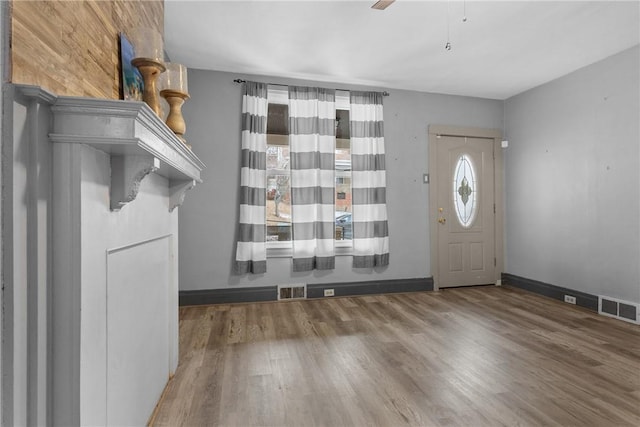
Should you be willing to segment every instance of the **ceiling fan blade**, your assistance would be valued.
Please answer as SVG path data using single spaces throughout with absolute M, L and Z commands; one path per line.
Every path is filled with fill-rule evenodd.
M 378 0 L 372 7 L 373 9 L 382 10 L 386 9 L 389 6 L 393 3 L 394 3 L 395 0 Z

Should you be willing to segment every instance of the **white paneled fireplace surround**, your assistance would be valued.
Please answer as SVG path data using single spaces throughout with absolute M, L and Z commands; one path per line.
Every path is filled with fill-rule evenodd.
M 3 351 L 9 366 L 2 367 L 7 380 L 2 394 L 13 396 L 13 413 L 28 413 L 28 424 L 81 425 L 145 425 L 178 361 L 178 210 L 187 192 L 200 182 L 204 164 L 179 140 L 145 103 L 57 96 L 33 86 L 7 85 L 3 134 L 4 237 L 3 268 L 5 287 L 6 333 Z

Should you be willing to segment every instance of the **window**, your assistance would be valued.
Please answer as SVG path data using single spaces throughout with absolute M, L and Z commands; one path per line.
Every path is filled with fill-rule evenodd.
M 270 96 L 268 110 L 267 133 L 266 168 L 267 177 L 266 194 L 266 208 L 267 242 L 291 241 L 291 203 L 288 132 L 288 104 L 281 104 L 281 97 L 276 98 L 272 101 Z
M 268 96 L 266 168 L 267 177 L 266 193 L 266 206 L 267 244 L 269 248 L 290 248 L 292 237 L 290 171 L 288 128 L 288 93 L 286 88 L 269 85 Z M 336 115 L 335 180 L 335 236 L 338 241 L 336 246 L 350 246 L 353 233 L 352 223 L 351 156 L 349 125 L 349 93 L 345 91 L 336 91 Z
M 351 160 L 351 148 L 349 124 L 349 99 L 348 92 L 337 91 L 336 96 L 336 138 L 335 161 L 336 172 L 335 177 L 335 208 L 336 240 L 345 241 L 350 241 L 353 237 L 352 214 Z

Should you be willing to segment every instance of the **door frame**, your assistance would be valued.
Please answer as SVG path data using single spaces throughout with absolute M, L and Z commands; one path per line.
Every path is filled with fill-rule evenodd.
M 429 196 L 429 208 L 428 217 L 430 233 L 430 257 L 431 267 L 434 284 L 434 290 L 439 290 L 438 252 L 438 235 L 440 228 L 437 223 L 438 212 L 436 212 L 438 183 L 441 178 L 437 174 L 436 141 L 441 136 L 493 139 L 494 165 L 493 183 L 495 208 L 494 223 L 494 239 L 496 264 L 494 278 L 494 282 L 497 286 L 501 286 L 501 275 L 504 269 L 504 183 L 502 141 L 502 132 L 498 129 L 490 129 L 452 126 L 448 125 L 428 125 L 428 144 Z

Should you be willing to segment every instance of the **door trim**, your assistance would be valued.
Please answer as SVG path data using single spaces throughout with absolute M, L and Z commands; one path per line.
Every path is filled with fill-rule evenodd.
M 429 195 L 429 209 L 428 216 L 430 235 L 430 258 L 432 275 L 434 280 L 434 290 L 439 290 L 438 252 L 438 235 L 437 218 L 438 214 L 435 210 L 437 205 L 437 186 L 441 178 L 437 176 L 436 157 L 436 139 L 441 136 L 447 136 L 492 139 L 494 154 L 494 174 L 493 178 L 494 194 L 494 200 L 496 208 L 494 219 L 494 236 L 496 264 L 494 282 L 497 286 L 501 284 L 501 275 L 504 269 L 504 207 L 503 188 L 504 184 L 503 163 L 503 155 L 501 146 L 502 132 L 498 129 L 490 129 L 452 126 L 446 125 L 428 125 L 428 164 L 430 176 Z

